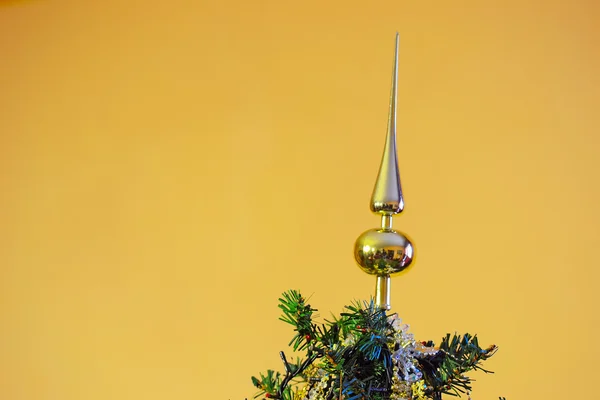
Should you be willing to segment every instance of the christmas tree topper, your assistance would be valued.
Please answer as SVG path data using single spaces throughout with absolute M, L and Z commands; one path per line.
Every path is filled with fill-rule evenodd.
M 406 270 L 414 261 L 414 247 L 410 239 L 404 234 L 391 228 L 393 215 L 398 214 L 404 210 L 404 202 L 399 173 L 396 142 L 396 110 L 398 63 L 399 35 L 396 34 L 395 52 L 389 108 L 388 125 L 384 150 L 379 171 L 371 199 L 370 207 L 373 212 L 381 215 L 381 228 L 369 230 L 360 235 L 355 244 L 354 253 L 356 261 L 362 270 L 377 277 L 376 286 L 375 301 L 378 307 L 387 310 L 391 309 L 391 276 Z

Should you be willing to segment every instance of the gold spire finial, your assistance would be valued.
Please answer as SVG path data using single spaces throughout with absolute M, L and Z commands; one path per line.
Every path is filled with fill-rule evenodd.
M 367 230 L 356 241 L 354 251 L 355 258 L 361 269 L 366 272 L 377 277 L 375 299 L 377 306 L 388 311 L 391 307 L 391 275 L 399 273 L 405 270 L 414 262 L 414 246 L 408 237 L 402 233 L 392 229 L 392 216 L 401 212 L 404 207 L 404 203 L 400 181 L 396 145 L 396 108 L 399 36 L 397 32 L 389 111 L 387 135 L 381 163 L 375 186 L 372 194 L 370 208 L 375 213 L 382 214 L 381 228 Z
M 392 78 L 392 85 L 390 97 L 387 132 L 385 145 L 379 171 L 372 195 L 370 208 L 373 212 L 385 215 L 392 215 L 400 213 L 404 209 L 404 204 L 400 180 L 397 157 L 396 140 L 396 109 L 397 87 L 398 63 L 399 35 L 397 32 L 396 37 L 395 53 Z

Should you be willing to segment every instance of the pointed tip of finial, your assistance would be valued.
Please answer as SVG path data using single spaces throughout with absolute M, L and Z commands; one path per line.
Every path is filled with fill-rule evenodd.
M 400 213 L 403 209 L 404 205 L 397 158 L 396 137 L 396 109 L 397 87 L 398 62 L 399 40 L 399 32 L 396 33 L 395 54 L 393 67 L 392 84 L 390 98 L 388 124 L 386 140 L 384 150 L 378 175 L 371 199 L 371 203 L 370 207 L 373 212 L 385 215 L 391 215 Z

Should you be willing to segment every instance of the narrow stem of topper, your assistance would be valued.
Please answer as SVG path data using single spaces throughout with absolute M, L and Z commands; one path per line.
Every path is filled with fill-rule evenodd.
M 391 310 L 391 278 L 389 274 L 384 276 L 377 276 L 376 284 L 375 297 L 375 303 L 380 309 L 387 310 Z
M 383 214 L 381 218 L 381 223 L 382 229 L 387 230 L 392 230 L 393 220 L 391 215 Z

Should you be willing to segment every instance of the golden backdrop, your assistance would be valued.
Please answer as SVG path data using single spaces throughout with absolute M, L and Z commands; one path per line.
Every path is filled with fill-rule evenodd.
M 297 287 L 326 317 L 354 299 L 365 299 L 372 294 L 374 278 L 361 273 L 351 256 L 354 239 L 380 222 L 367 209 L 383 146 L 395 32 L 401 33 L 398 130 L 399 158 L 407 209 L 394 224 L 414 239 L 419 259 L 409 274 L 393 279 L 393 306 L 419 339 L 439 339 L 447 332 L 478 332 L 482 344 L 496 343 L 501 349 L 488 365 L 496 375 L 476 374 L 475 398 L 538 399 L 593 398 L 599 353 L 596 336 L 599 326 L 600 146 L 600 7 L 596 1 L 261 1 L 3 1 L 0 9 L 0 398 L 8 400 L 242 399 L 254 395 L 249 376 L 280 365 L 277 351 L 285 349 L 292 332 L 278 320 L 277 297 L 282 291 Z

